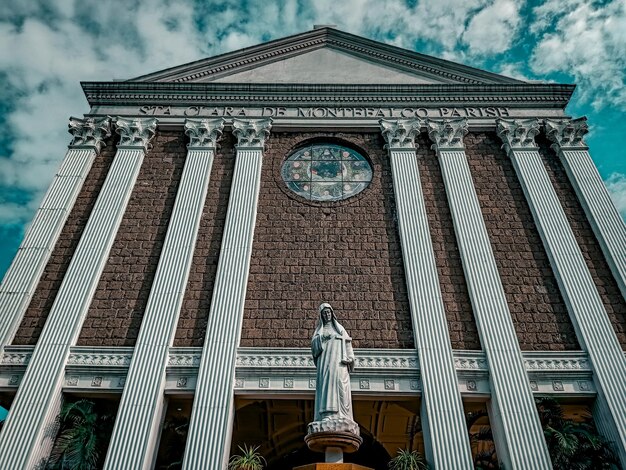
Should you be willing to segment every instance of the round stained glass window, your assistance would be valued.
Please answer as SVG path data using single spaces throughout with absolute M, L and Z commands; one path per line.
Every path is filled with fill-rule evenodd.
M 317 201 L 334 201 L 346 199 L 359 193 L 368 186 L 372 178 L 372 168 L 366 159 L 355 150 L 338 145 L 330 144 L 317 144 L 299 149 L 288 158 L 282 165 L 281 174 L 289 189 L 308 200 Z

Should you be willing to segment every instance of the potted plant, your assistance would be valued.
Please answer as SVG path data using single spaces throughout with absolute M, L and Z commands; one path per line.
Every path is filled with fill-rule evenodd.
M 617 468 L 618 462 L 616 455 L 608 441 L 598 434 L 594 426 L 590 413 L 586 414 L 583 421 L 579 422 L 564 418 L 561 407 L 556 400 L 548 397 L 536 398 L 536 402 L 547 445 L 554 468 L 567 468 L 584 470 Z
M 85 399 L 77 401 L 64 404 L 58 418 L 60 427 L 47 464 L 47 468 L 56 470 L 75 469 L 95 469 L 101 467 L 106 453 L 106 448 L 112 425 L 111 415 L 97 412 L 95 402 Z
M 239 446 L 238 447 L 241 453 L 240 455 L 234 455 L 229 459 L 228 470 L 262 470 L 266 464 L 264 457 L 258 452 L 259 446 L 249 447 L 245 443 L 243 447 Z
M 428 470 L 428 465 L 422 455 L 417 451 L 411 451 L 398 449 L 398 454 L 389 462 L 388 466 L 390 470 Z
M 476 470 L 496 470 L 500 468 L 496 453 L 492 430 L 489 426 L 482 426 L 475 432 L 471 432 L 472 428 L 476 425 L 481 418 L 488 416 L 487 411 L 483 409 L 466 413 L 466 424 L 470 440 L 473 457 L 474 466 Z

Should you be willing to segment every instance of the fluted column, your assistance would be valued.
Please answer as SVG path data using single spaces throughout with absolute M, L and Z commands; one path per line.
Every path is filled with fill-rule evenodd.
M 386 141 L 391 165 L 400 239 L 405 271 L 415 345 L 417 349 L 422 381 L 422 419 L 427 459 L 434 469 L 473 469 L 468 434 L 465 425 L 464 411 L 458 385 L 449 333 L 419 175 L 416 151 L 415 136 L 420 132 L 421 122 L 417 120 L 406 120 L 392 121 L 380 120 L 382 133 Z
M 111 135 L 109 118 L 97 119 L 90 118 L 82 119 L 70 118 L 69 131 L 73 136 L 66 155 L 49 188 L 0 286 L 0 347 L 11 343 L 38 283 L 63 227 L 95 158 L 104 145 L 104 140 Z
M 438 156 L 469 293 L 482 345 L 489 363 L 492 398 L 490 417 L 494 428 L 500 432 L 494 434 L 499 459 L 507 469 L 551 469 L 552 467 L 519 345 L 503 288 L 466 157 L 463 140 L 468 131 L 467 119 L 440 121 L 428 121 L 428 132 Z
M 46 429 L 59 413 L 62 399 L 62 385 L 66 362 L 71 346 L 75 343 L 107 259 L 145 154 L 146 148 L 156 129 L 156 119 L 139 119 L 131 120 L 119 118 L 116 123 L 116 130 L 121 137 L 117 152 L 66 273 L 31 358 L 0 435 L 0 469 L 30 469 L 47 457 L 52 440 L 46 433 Z
M 108 469 L 133 468 L 131 469 L 153 468 L 158 435 L 164 406 L 163 398 L 169 349 L 173 342 L 194 252 L 198 229 L 203 212 L 216 145 L 223 128 L 224 120 L 188 119 L 185 123 L 185 131 L 190 138 L 186 160 L 159 262 L 135 347 L 104 467 Z
M 547 137 L 554 143 L 552 147 L 557 153 L 588 219 L 614 277 L 624 298 L 626 298 L 626 226 L 612 202 L 608 192 L 589 154 L 588 148 L 583 139 L 588 130 L 585 117 L 573 120 L 545 120 L 545 126 Z
M 271 119 L 245 121 L 234 119 L 233 132 L 238 139 L 236 159 L 218 265 L 198 375 L 183 465 L 184 469 L 225 469 L 229 454 L 234 408 L 234 384 L 236 349 L 239 343 L 259 193 L 264 142 L 269 135 Z
M 603 304 L 587 266 L 535 144 L 534 138 L 539 132 L 539 125 L 536 119 L 512 121 L 497 120 L 497 131 L 512 162 L 529 204 L 534 219 L 581 345 L 587 352 L 594 371 L 594 380 L 598 393 L 596 400 L 596 424 L 603 434 L 616 445 L 622 465 L 626 467 L 626 394 L 624 386 L 626 382 L 626 361 Z

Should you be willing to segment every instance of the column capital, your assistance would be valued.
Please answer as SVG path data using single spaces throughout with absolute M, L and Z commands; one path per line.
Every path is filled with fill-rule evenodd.
M 442 150 L 464 150 L 464 145 L 463 138 L 468 132 L 468 122 L 465 117 L 460 119 L 448 120 L 437 121 L 439 120 L 427 120 L 428 135 L 433 142 L 432 148 L 438 152 Z
M 504 143 L 504 147 L 508 153 L 514 150 L 528 150 L 538 148 L 534 137 L 540 133 L 538 118 L 521 120 L 510 120 L 496 119 L 496 130 L 498 135 Z
M 156 134 L 156 129 L 158 120 L 155 118 L 139 118 L 131 119 L 119 117 L 115 121 L 116 131 L 121 137 L 118 148 L 129 148 L 142 149 L 145 151 L 149 148 L 150 142 Z
M 588 148 L 583 138 L 588 132 L 587 117 L 582 117 L 577 119 L 555 120 L 545 119 L 545 129 L 548 139 L 553 142 L 552 148 L 556 151 L 569 149 L 576 150 L 587 150 Z
M 187 146 L 189 150 L 196 149 L 200 150 L 215 149 L 216 145 L 222 134 L 224 125 L 224 118 L 218 119 L 186 119 L 184 124 L 185 132 L 190 138 L 190 142 Z
M 88 117 L 83 119 L 70 117 L 68 127 L 68 131 L 73 137 L 69 147 L 72 148 L 94 148 L 97 154 L 100 152 L 101 148 L 105 146 L 104 140 L 111 135 L 111 122 L 109 117 L 98 119 Z
M 233 121 L 233 133 L 238 140 L 236 147 L 239 148 L 250 148 L 263 149 L 266 140 L 269 136 L 272 123 L 272 118 L 264 119 L 241 120 L 235 118 Z
M 417 134 L 418 134 L 423 123 L 420 119 L 406 120 L 397 120 L 393 121 L 381 119 L 379 122 L 382 134 L 386 142 L 385 148 L 391 149 L 408 150 L 412 150 L 416 149 L 415 138 Z

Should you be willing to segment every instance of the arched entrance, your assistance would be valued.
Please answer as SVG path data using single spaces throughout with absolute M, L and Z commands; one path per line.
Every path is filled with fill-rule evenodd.
M 299 465 L 323 461 L 323 454 L 311 452 L 304 442 L 306 427 L 313 417 L 313 400 L 278 399 L 238 399 L 234 422 L 233 437 L 231 448 L 231 455 L 239 453 L 238 447 L 245 445 L 259 446 L 259 450 L 268 462 L 267 470 L 288 470 Z M 422 451 L 422 438 L 419 420 L 419 400 L 414 399 L 395 401 L 373 400 L 353 400 L 355 419 L 360 426 L 363 443 L 358 452 L 345 455 L 345 461 L 369 466 L 377 470 L 385 470 L 391 457 L 395 455 L 398 448 Z

